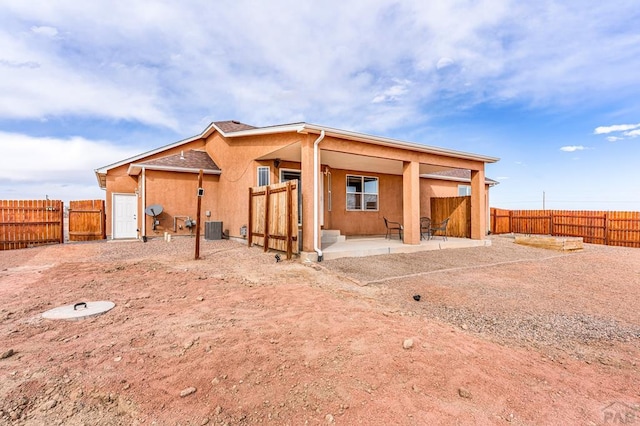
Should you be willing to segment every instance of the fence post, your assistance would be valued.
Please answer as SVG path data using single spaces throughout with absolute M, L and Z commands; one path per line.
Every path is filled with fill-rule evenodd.
M 608 245 L 608 234 L 609 230 L 608 221 L 608 216 L 606 212 L 604 214 L 604 245 Z
M 247 233 L 248 247 L 252 247 L 252 234 L 253 224 L 252 220 L 253 216 L 253 194 L 252 187 L 249 187 L 249 207 L 248 212 L 249 210 L 248 226 Z
M 264 227 L 264 252 L 268 252 L 269 238 L 269 223 L 270 201 L 270 187 L 268 184 L 265 188 L 265 211 L 264 220 L 265 218 Z
M 60 205 L 60 227 L 61 231 L 60 238 L 60 244 L 64 244 L 64 235 L 65 231 L 64 222 L 64 204 L 61 200 Z
M 490 208 L 490 228 L 491 234 L 495 234 L 495 226 L 496 216 L 496 212 L 495 208 Z
M 549 212 L 550 226 L 550 235 L 553 236 L 555 235 L 554 230 L 553 213 L 552 211 Z
M 292 258 L 292 237 L 293 239 L 292 230 L 292 186 L 291 181 L 288 181 L 286 185 L 286 195 L 287 199 L 286 201 L 287 205 L 286 212 L 286 225 L 285 223 L 286 231 L 286 255 L 288 260 Z

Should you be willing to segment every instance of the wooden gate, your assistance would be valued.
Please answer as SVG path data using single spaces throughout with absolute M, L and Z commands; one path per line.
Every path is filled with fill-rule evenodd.
M 64 215 L 63 202 L 59 200 L 0 200 L 0 250 L 8 250 L 25 248 L 39 245 L 64 243 Z
M 250 247 L 254 244 L 264 247 L 264 251 L 271 249 L 286 252 L 287 259 L 291 258 L 293 253 L 299 253 L 298 240 L 298 199 L 299 183 L 297 179 L 287 182 L 265 186 L 249 188 L 249 210 L 248 243 Z
M 459 197 L 447 197 L 431 198 L 430 204 L 432 217 L 431 218 L 433 224 L 439 223 L 448 218 L 450 219 L 447 228 L 447 235 L 454 237 L 471 238 L 471 196 L 461 196 Z
M 105 210 L 105 204 L 104 200 L 82 200 L 78 201 L 71 201 L 69 209 L 69 241 L 89 241 L 106 239 L 106 232 L 105 225 L 106 221 Z

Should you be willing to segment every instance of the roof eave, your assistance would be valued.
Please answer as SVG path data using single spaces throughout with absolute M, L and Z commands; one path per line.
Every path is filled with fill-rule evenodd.
M 295 124 L 290 124 L 284 125 L 259 128 L 244 130 L 233 132 L 224 132 L 214 125 L 215 128 L 225 137 L 231 138 L 238 137 L 256 136 L 268 134 L 284 133 L 295 132 L 299 132 L 304 129 L 305 123 L 297 123 Z
M 139 175 L 141 173 L 142 169 L 160 171 L 180 172 L 187 173 L 198 173 L 202 169 L 204 174 L 213 175 L 220 175 L 222 170 L 206 169 L 193 168 L 181 167 L 169 166 L 151 165 L 147 165 L 135 163 L 131 163 L 126 173 L 131 176 Z
M 432 174 L 420 174 L 420 178 L 440 180 L 469 183 L 472 182 L 470 178 L 447 176 Z M 494 186 L 500 183 L 492 179 L 485 178 L 485 185 Z
M 395 139 L 364 134 L 350 131 L 346 131 L 322 126 L 305 123 L 300 133 L 307 132 L 319 133 L 324 130 L 326 136 L 336 136 L 342 138 L 391 147 L 398 147 L 415 151 L 443 155 L 452 156 L 458 158 L 484 162 L 485 163 L 494 163 L 500 160 L 498 157 L 485 156 L 461 151 L 452 150 L 426 145 L 406 142 Z
M 106 189 L 106 173 L 99 172 L 99 170 L 94 170 L 100 188 L 102 189 Z

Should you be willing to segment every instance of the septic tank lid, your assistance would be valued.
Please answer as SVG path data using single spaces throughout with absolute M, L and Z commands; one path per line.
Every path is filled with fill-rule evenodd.
M 47 311 L 42 314 L 42 317 L 48 319 L 58 319 L 75 320 L 100 315 L 112 309 L 115 305 L 115 303 L 108 301 L 94 301 L 92 302 L 81 302 L 70 305 L 61 306 Z

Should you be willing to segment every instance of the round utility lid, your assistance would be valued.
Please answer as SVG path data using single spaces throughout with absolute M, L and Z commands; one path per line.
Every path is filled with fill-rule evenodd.
M 145 210 L 145 213 L 150 216 L 157 216 L 161 214 L 163 210 L 162 206 L 158 204 L 148 206 Z
M 75 320 L 100 315 L 112 309 L 115 305 L 115 303 L 108 301 L 94 301 L 92 302 L 80 302 L 75 304 L 58 307 L 47 311 L 42 314 L 42 317 L 48 319 L 58 319 Z

